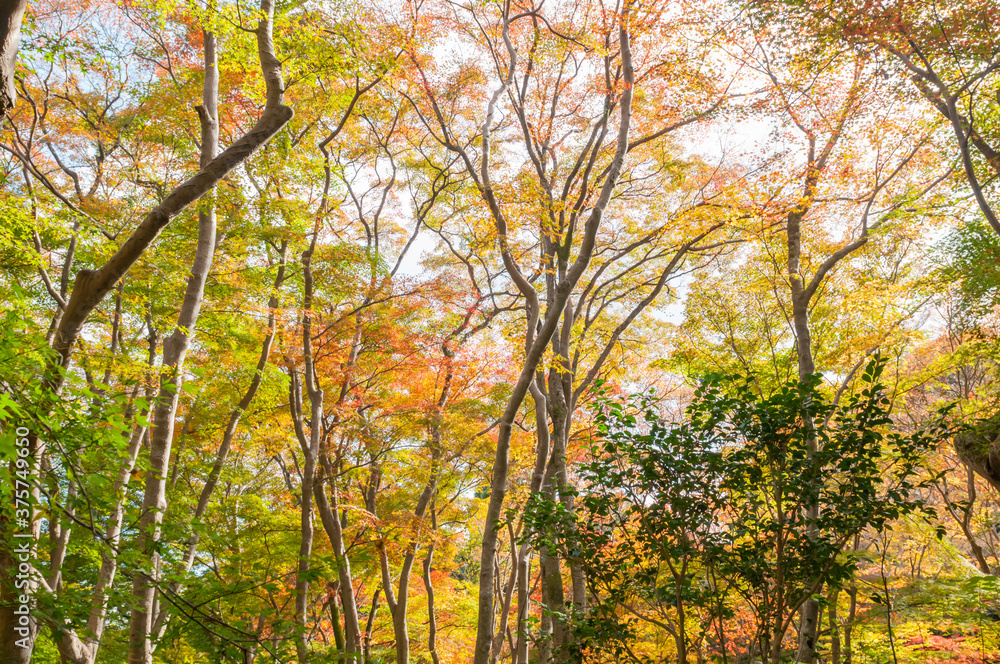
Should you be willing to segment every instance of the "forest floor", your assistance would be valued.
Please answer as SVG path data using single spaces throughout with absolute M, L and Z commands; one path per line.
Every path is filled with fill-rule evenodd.
M 854 644 L 855 664 L 879 664 L 940 662 L 947 661 L 957 664 L 1000 664 L 1000 579 L 994 576 L 975 576 L 962 578 L 942 578 L 913 580 L 894 590 L 891 618 L 891 638 L 885 602 L 875 602 L 876 596 L 873 591 L 864 603 L 859 592 L 859 622 Z

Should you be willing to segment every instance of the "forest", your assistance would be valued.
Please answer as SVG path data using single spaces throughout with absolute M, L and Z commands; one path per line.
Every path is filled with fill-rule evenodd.
M 969 0 L 5 0 L 0 13 L 0 664 L 655 664 L 807 664 L 1000 663 L 1000 1 Z

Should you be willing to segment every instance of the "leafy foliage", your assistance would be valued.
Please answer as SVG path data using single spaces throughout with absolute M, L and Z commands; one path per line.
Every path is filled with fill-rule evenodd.
M 581 561 L 599 603 L 582 628 L 584 648 L 612 640 L 621 656 L 647 661 L 630 649 L 636 624 L 667 626 L 681 652 L 705 639 L 715 621 L 719 632 L 738 608 L 749 607 L 754 617 L 753 636 L 760 653 L 777 652 L 801 603 L 827 586 L 843 587 L 858 569 L 857 558 L 844 553 L 853 537 L 870 529 L 878 532 L 911 513 L 932 514 L 915 493 L 928 485 L 920 471 L 923 456 L 942 431 L 934 428 L 906 435 L 894 430 L 888 395 L 880 381 L 886 361 L 877 358 L 866 366 L 857 391 L 836 405 L 818 389 L 818 375 L 803 383 L 791 381 L 769 396 L 761 398 L 748 378 L 715 376 L 700 384 L 680 423 L 663 422 L 650 395 L 636 395 L 623 402 L 605 398 L 596 417 L 597 432 L 588 463 L 581 465 L 580 514 L 570 515 L 557 503 L 537 501 L 529 506 L 532 545 L 560 547 L 567 559 Z

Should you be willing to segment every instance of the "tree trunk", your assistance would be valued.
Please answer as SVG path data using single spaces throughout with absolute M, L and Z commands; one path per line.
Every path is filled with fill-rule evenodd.
M 364 640 L 363 649 L 363 658 L 364 664 L 372 664 L 371 644 L 374 625 L 378 607 L 380 594 L 380 589 L 377 588 L 372 598 L 371 608 L 367 617 L 365 630 L 363 640 Z
M 336 584 L 332 584 L 334 592 L 330 595 L 328 601 L 331 617 L 331 623 L 334 633 L 335 646 L 340 653 L 346 652 L 346 647 L 342 625 L 338 605 L 338 601 L 336 589 Z
M 545 664 L 548 659 L 553 657 L 559 660 L 563 655 L 567 644 L 566 621 L 560 617 L 566 612 L 566 602 L 560 561 L 557 553 L 553 548 L 543 547 L 539 553 L 541 576 L 542 599 L 545 611 L 551 614 L 551 641 L 546 652 L 540 652 L 540 657 L 547 657 L 538 664 Z M 561 371 L 552 368 L 549 375 L 547 402 L 549 406 L 548 418 L 553 423 L 550 436 L 553 443 L 551 453 L 540 489 L 540 495 L 547 501 L 551 502 L 560 497 L 559 486 L 564 479 L 566 415 L 564 411 Z M 547 419 L 539 425 L 547 426 Z
M 840 628 L 837 604 L 839 600 L 840 592 L 840 588 L 834 588 L 830 593 L 828 614 L 828 618 L 830 630 L 830 664 L 840 664 L 841 656 L 841 645 Z
M 266 85 L 266 104 L 262 115 L 252 128 L 218 156 L 203 164 L 198 173 L 173 189 L 145 218 L 112 257 L 97 270 L 80 270 L 51 345 L 58 357 L 57 362 L 64 369 L 68 367 L 73 348 L 89 315 L 155 240 L 170 221 L 191 204 L 209 192 L 230 172 L 245 161 L 259 148 L 267 143 L 293 116 L 292 109 L 284 105 L 284 85 L 281 74 L 281 65 L 275 54 L 272 33 L 274 0 L 260 0 L 261 17 L 255 30 L 262 75 Z M 46 383 L 56 391 L 63 381 L 63 374 L 55 365 L 46 374 Z
M 844 664 L 852 664 L 853 660 L 853 642 L 852 644 L 853 629 L 857 614 L 857 600 L 858 590 L 855 582 L 853 580 L 848 592 L 850 599 L 848 618 L 844 626 L 843 644 L 844 648 Z
M 2 76 L 2 85 L 0 85 L 0 120 L 4 120 L 16 103 L 15 70 L 17 52 L 19 44 L 22 20 L 27 4 L 27 0 L 5 0 L 0 8 L 0 76 Z M 15 660 L 4 660 L 13 662 Z
M 299 664 L 309 664 L 309 647 L 307 625 L 310 561 L 314 535 L 313 518 L 313 496 L 316 471 L 316 458 L 318 454 L 323 410 L 322 395 L 320 390 L 318 399 L 310 399 L 312 424 L 307 446 L 303 446 L 304 459 L 302 477 L 302 498 L 300 508 L 300 543 L 295 592 L 295 623 L 296 627 L 295 644 Z
M 333 468 L 325 454 L 321 454 L 321 461 L 324 479 L 329 483 L 331 491 L 328 499 L 323 481 L 318 482 L 314 489 L 318 508 L 324 528 L 330 541 L 338 566 L 337 570 L 345 625 L 345 644 L 348 654 L 344 662 L 354 662 L 362 649 L 360 623 L 353 583 L 353 577 L 343 538 L 343 529 L 340 518 L 339 492 Z
M 529 582 L 531 570 L 529 553 L 526 545 L 522 545 L 519 551 L 518 562 L 517 589 L 518 605 L 517 622 L 516 645 L 512 657 L 512 664 L 528 664 L 528 654 L 529 646 L 527 630 L 527 620 L 530 610 Z
M 166 487 L 176 414 L 183 381 L 183 371 L 186 354 L 190 347 L 202 305 L 205 284 L 211 268 L 216 246 L 216 218 L 214 204 L 210 204 L 199 215 L 198 245 L 175 330 L 164 342 L 163 365 L 166 372 L 161 379 L 161 386 L 155 404 L 150 443 L 150 467 L 147 474 L 137 547 L 148 563 L 144 569 L 137 570 L 133 577 L 133 601 L 129 631 L 129 664 L 152 664 L 156 585 L 159 581 L 161 561 L 159 551 L 160 528 L 167 505 Z M 205 76 L 202 106 L 197 108 L 202 127 L 201 164 L 203 170 L 214 159 L 218 146 L 218 65 L 215 34 L 203 31 Z
M 431 574 L 433 568 L 434 542 L 432 541 L 428 546 L 426 555 L 423 564 L 423 580 L 427 598 L 428 622 L 428 648 L 433 664 L 440 664 L 440 659 L 437 650 L 437 626 L 434 591 Z M 436 521 L 432 513 L 432 521 Z
M 324 409 L 324 392 L 318 383 L 313 359 L 312 336 L 313 282 L 311 260 L 316 241 L 315 234 L 310 248 L 303 253 L 301 259 L 303 271 L 304 292 L 302 309 L 301 340 L 303 352 L 303 379 L 300 383 L 298 371 L 290 361 L 288 369 L 290 377 L 289 396 L 289 406 L 296 435 L 303 454 L 300 511 L 300 545 L 295 588 L 295 644 L 298 664 L 309 664 L 309 645 L 307 629 L 310 561 L 314 537 L 313 514 L 313 501 L 317 471 L 317 463 L 323 435 Z M 304 426 L 302 385 L 303 381 L 310 406 L 309 430 L 307 434 Z
M 809 305 L 811 293 L 805 286 L 800 264 L 802 243 L 801 223 L 807 212 L 818 180 L 818 172 L 814 163 L 814 142 L 811 140 L 810 157 L 807 167 L 808 171 L 804 193 L 805 202 L 790 211 L 787 217 L 788 274 L 792 305 L 792 322 L 796 345 L 799 381 L 804 384 L 815 371 L 809 324 Z M 800 610 L 799 640 L 795 662 L 810 662 L 815 661 L 818 631 L 819 602 L 810 596 L 803 604 Z M 809 457 L 817 452 L 817 441 L 814 429 L 814 423 L 810 420 L 803 424 L 811 430 L 807 441 Z M 807 518 L 814 521 L 819 516 L 819 505 L 814 503 L 807 506 Z M 809 539 L 815 539 L 818 534 L 813 526 L 806 532 Z M 776 633 L 774 647 L 779 650 L 782 635 Z
M 545 350 L 557 328 L 570 295 L 590 263 L 603 216 L 619 178 L 628 148 L 634 78 L 629 41 L 628 8 L 621 14 L 619 34 L 621 66 L 624 77 L 624 87 L 620 102 L 621 117 L 615 153 L 600 192 L 582 229 L 577 256 L 550 298 L 546 302 L 547 311 L 539 327 L 539 297 L 517 265 L 508 245 L 506 219 L 499 207 L 489 178 L 490 130 L 498 101 L 513 81 L 516 63 L 516 52 L 510 41 L 510 15 L 503 16 L 503 33 L 510 61 L 502 86 L 495 90 L 489 103 L 482 133 L 482 158 L 478 170 L 462 147 L 449 144 L 449 148 L 460 152 L 468 171 L 476 180 L 482 194 L 492 213 L 499 237 L 503 262 L 509 274 L 529 303 L 528 324 L 525 329 L 526 351 L 524 364 L 499 423 L 496 449 L 482 539 L 478 596 L 476 645 L 473 658 L 474 664 L 490 664 L 494 639 L 496 561 L 500 527 L 507 487 L 510 447 L 513 425 Z

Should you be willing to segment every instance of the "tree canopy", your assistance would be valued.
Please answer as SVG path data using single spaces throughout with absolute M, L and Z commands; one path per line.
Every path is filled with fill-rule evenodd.
M 708 0 L 490 0 L 324 1 L 43 0 L 0 7 L 0 315 L 0 661 L 6 663 L 545 664 L 587 662 L 989 662 L 1000 656 L 1000 40 L 1000 8 L 990 0 Z

